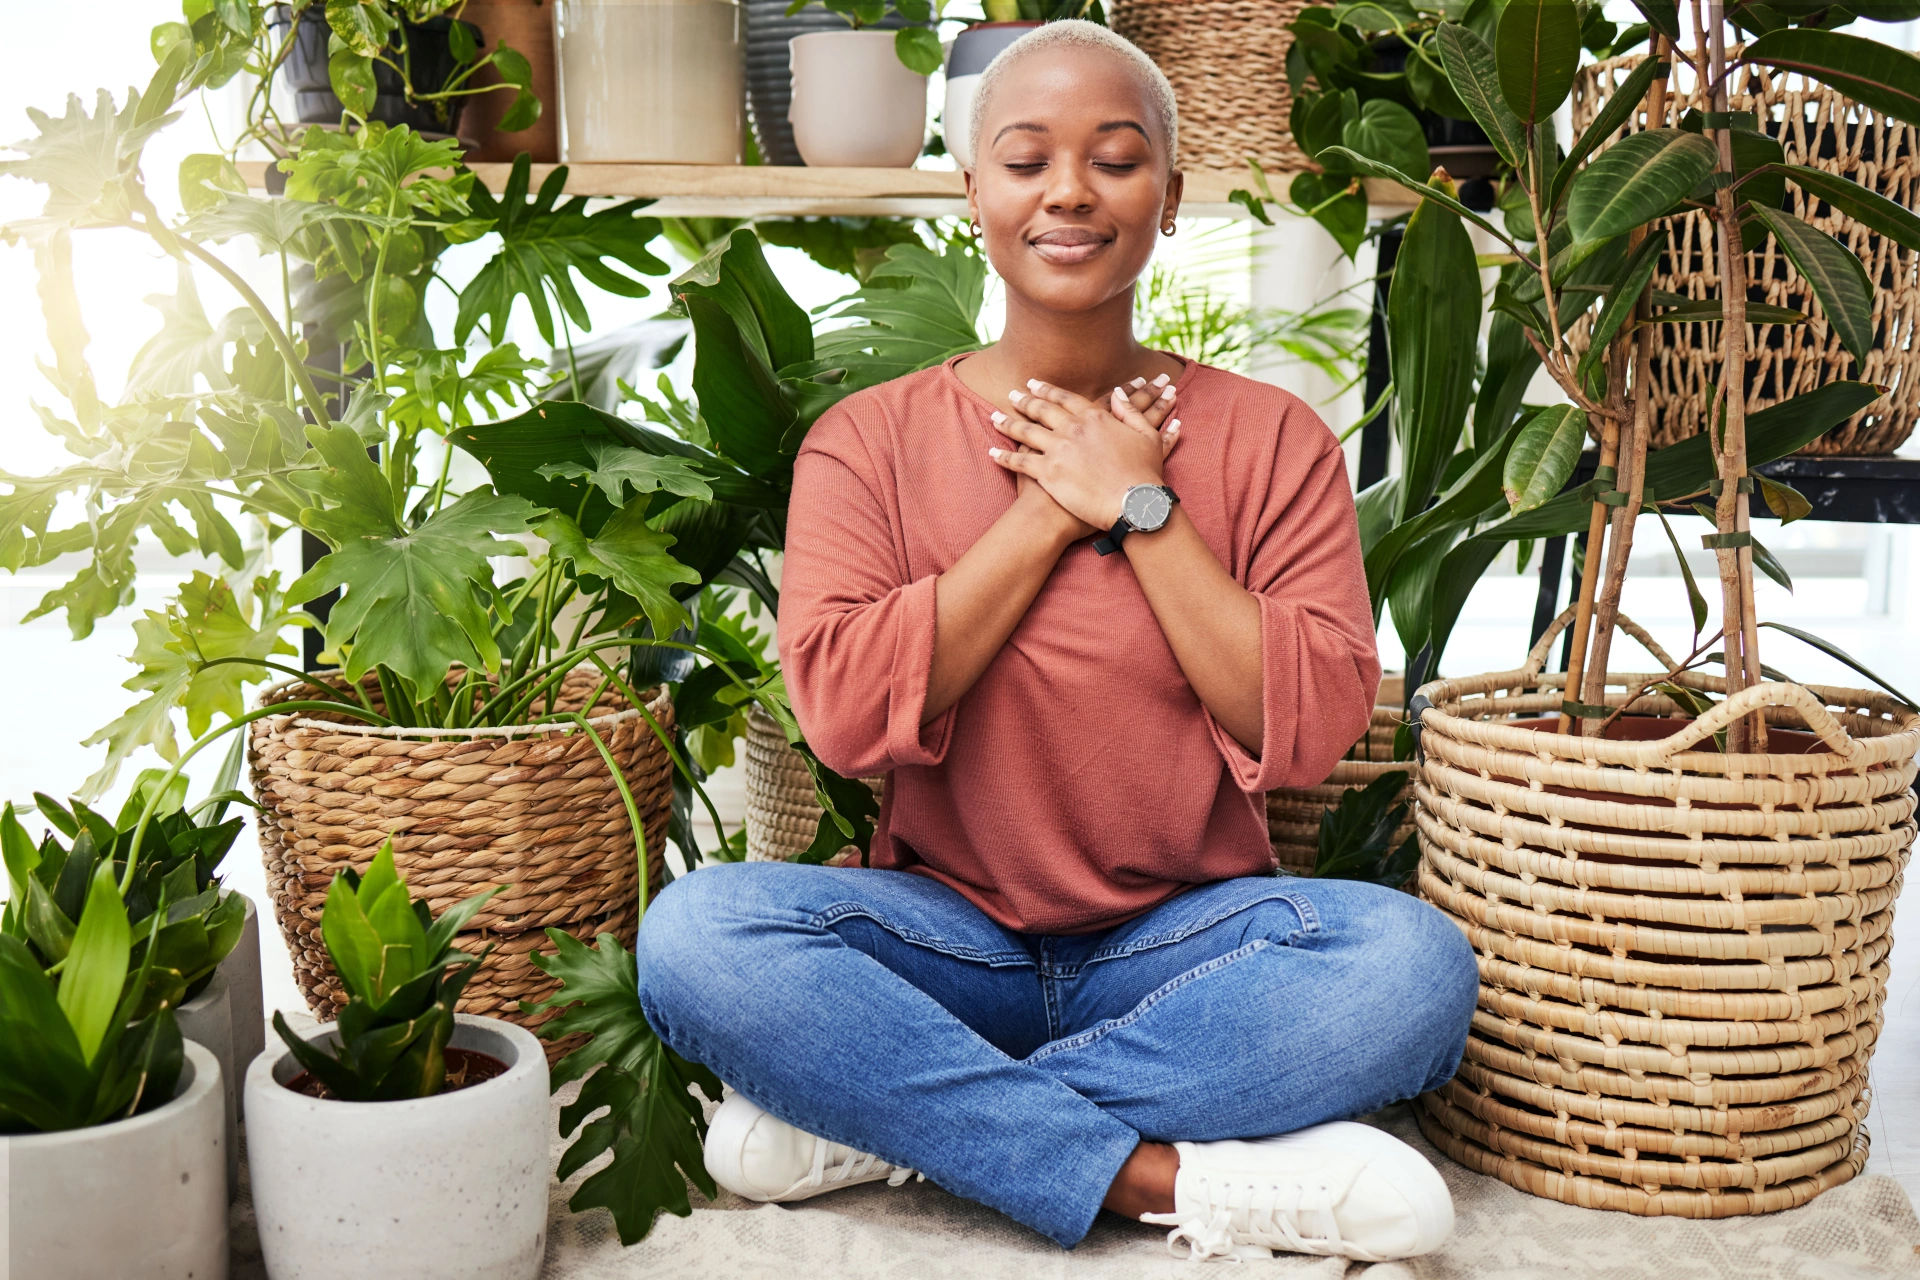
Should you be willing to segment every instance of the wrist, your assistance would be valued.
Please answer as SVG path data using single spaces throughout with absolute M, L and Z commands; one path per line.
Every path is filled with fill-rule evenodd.
M 1021 520 L 1024 537 L 1050 548 L 1056 554 L 1062 554 L 1083 532 L 1079 522 L 1038 485 L 1023 490 L 1010 512 Z

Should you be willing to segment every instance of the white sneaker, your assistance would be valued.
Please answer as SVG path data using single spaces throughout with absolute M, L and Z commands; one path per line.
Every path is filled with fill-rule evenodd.
M 1175 1144 L 1180 1158 L 1173 1214 L 1143 1214 L 1144 1222 L 1172 1226 L 1168 1248 L 1177 1254 L 1183 1240 L 1190 1260 L 1264 1258 L 1277 1251 L 1336 1256 L 1374 1262 L 1418 1256 L 1437 1248 L 1453 1230 L 1453 1208 L 1449 1192 L 1437 1171 L 1413 1148 L 1377 1128 L 1354 1122 L 1332 1122 L 1277 1136 L 1245 1141 Z
M 872 1155 L 809 1134 L 763 1111 L 740 1094 L 730 1089 L 710 1121 L 704 1149 L 705 1167 L 721 1186 L 747 1199 L 762 1202 L 798 1201 L 840 1188 L 883 1179 L 897 1187 L 916 1175 L 914 1170 L 894 1166 Z

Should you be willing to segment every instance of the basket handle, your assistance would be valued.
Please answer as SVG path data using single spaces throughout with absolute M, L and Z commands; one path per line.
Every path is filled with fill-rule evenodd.
M 1798 712 L 1809 729 L 1839 755 L 1851 761 L 1861 749 L 1861 744 L 1850 736 L 1822 700 L 1801 685 L 1775 681 L 1747 687 L 1717 703 L 1707 714 L 1697 717 L 1673 736 L 1645 744 L 1648 764 L 1664 763 L 1674 754 L 1688 748 L 1731 725 L 1736 720 L 1767 707 L 1788 707 Z
M 1530 680 L 1541 674 L 1553 643 L 1572 622 L 1576 614 L 1577 606 L 1569 606 L 1549 626 L 1529 653 L 1521 672 Z M 1651 636 L 1646 630 L 1622 613 L 1616 613 L 1616 625 L 1645 647 L 1669 671 L 1678 664 Z

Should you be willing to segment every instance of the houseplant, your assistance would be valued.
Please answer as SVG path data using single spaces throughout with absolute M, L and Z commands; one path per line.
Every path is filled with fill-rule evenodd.
M 556 163 L 561 159 L 558 73 L 552 4 L 545 0 L 506 0 L 502 2 L 466 3 L 459 16 L 479 29 L 482 49 L 510 48 L 527 59 L 529 74 L 526 90 L 538 107 L 531 120 L 514 110 L 523 100 L 516 84 L 514 94 L 490 92 L 469 98 L 462 120 L 462 132 L 475 143 L 467 156 L 468 161 L 510 162 L 524 150 L 534 163 Z M 470 82 L 478 88 L 509 81 L 497 65 L 478 70 Z
M 941 50 L 934 32 L 922 24 L 937 16 L 932 0 L 793 0 L 786 11 L 790 17 L 816 2 L 845 19 L 849 29 L 805 33 L 790 39 L 792 86 L 788 114 L 796 147 L 808 166 L 912 167 L 926 139 L 926 77 L 939 67 Z M 908 23 L 893 32 L 871 29 L 889 15 Z
M 741 12 L 736 0 L 679 0 L 639 5 L 609 0 L 554 0 L 564 129 L 563 156 L 571 162 L 681 163 L 739 165 L 745 128 Z
M 68 849 L 51 833 L 36 847 L 8 805 L 0 814 L 0 841 L 10 882 L 9 898 L 0 912 L 0 1157 L 11 1172 L 9 1257 L 24 1273 L 99 1278 L 139 1274 L 225 1276 L 227 1263 L 226 1124 L 219 1063 L 206 1048 L 182 1040 L 172 1007 L 182 987 L 163 930 L 177 943 L 184 931 L 167 924 L 169 910 L 192 883 L 192 871 L 160 878 L 160 897 L 137 927 L 130 919 L 115 861 L 101 846 L 112 826 L 89 811 Z M 141 880 L 136 857 L 126 879 Z
M 1477 218 L 1448 189 L 1348 151 L 1360 172 L 1405 184 L 1429 209 L 1480 223 L 1532 277 L 1505 281 L 1492 305 L 1514 319 L 1569 403 L 1540 410 L 1519 428 L 1500 469 L 1512 514 L 1450 546 L 1432 568 L 1428 631 L 1436 656 L 1492 546 L 1587 521 L 1586 569 L 1566 674 L 1542 672 L 1547 636 L 1525 669 L 1426 684 L 1412 704 L 1425 756 L 1418 787 L 1422 893 L 1453 915 L 1481 951 L 1482 994 L 1460 1079 L 1420 1103 L 1421 1125 L 1441 1149 L 1526 1191 L 1601 1207 L 1714 1217 L 1797 1205 L 1860 1170 L 1861 1084 L 1884 991 L 1885 928 L 1914 831 L 1908 820 L 1920 719 L 1904 695 L 1797 685 L 1760 663 L 1758 628 L 1787 630 L 1877 679 L 1824 641 L 1756 618 L 1751 571 L 1769 559 L 1750 528 L 1750 492 L 1763 487 L 1771 510 L 1790 511 L 1793 496 L 1747 474 L 1752 462 L 1794 449 L 1872 400 L 1878 389 L 1842 381 L 1749 416 L 1741 380 L 1750 321 L 1792 322 L 1750 301 L 1740 244 L 1767 236 L 1800 267 L 1830 325 L 1860 336 L 1872 287 L 1850 252 L 1767 198 L 1773 179 L 1807 185 L 1882 233 L 1920 243 L 1912 215 L 1874 193 L 1777 160 L 1753 120 L 1726 110 L 1731 62 L 1803 73 L 1905 121 L 1920 116 L 1920 61 L 1863 36 L 1794 25 L 1775 10 L 1708 3 L 1695 48 L 1683 48 L 1675 6 L 1645 2 L 1651 55 L 1563 155 L 1550 119 L 1574 81 L 1580 35 L 1573 7 L 1511 0 L 1488 43 L 1462 27 L 1438 35 L 1449 81 L 1519 177 L 1526 239 Z M 1713 497 L 1722 604 L 1720 633 L 1702 641 L 1709 608 L 1688 578 L 1696 634 L 1689 656 L 1656 673 L 1612 673 L 1607 662 L 1636 515 L 1694 496 Z M 1675 317 L 1647 292 L 1662 244 L 1659 222 L 1698 208 L 1715 222 L 1720 299 L 1682 314 L 1724 319 L 1713 433 L 1649 452 L 1649 360 L 1653 327 Z M 1668 78 L 1683 67 L 1712 93 L 1699 133 L 1677 127 Z M 1591 419 L 1601 426 L 1601 469 L 1592 487 L 1558 497 Z M 1570 288 L 1574 268 L 1613 249 L 1624 257 L 1595 293 Z M 1454 501 L 1465 512 L 1492 490 L 1462 480 L 1415 524 Z M 1593 341 L 1577 358 L 1564 338 L 1569 317 L 1592 311 Z M 1768 28 L 1730 56 L 1730 19 Z
M 410 893 L 385 845 L 362 876 L 346 870 L 332 880 L 322 922 L 327 949 L 351 997 L 336 1022 L 299 1035 L 278 1012 L 273 1023 L 286 1048 L 263 1052 L 249 1068 L 246 1084 L 253 1196 L 266 1266 L 275 1277 L 384 1277 L 397 1274 L 467 1280 L 532 1280 L 541 1270 L 547 1207 L 547 1064 L 536 1040 L 512 1023 L 455 1013 L 455 1002 L 481 961 L 452 946 L 458 930 L 483 907 L 492 890 L 469 896 L 438 918 Z

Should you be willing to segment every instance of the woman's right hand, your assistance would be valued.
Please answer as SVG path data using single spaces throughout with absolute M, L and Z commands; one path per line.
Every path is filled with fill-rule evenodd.
M 1150 382 L 1143 377 L 1135 378 L 1126 388 L 1129 402 L 1161 435 L 1163 458 L 1172 451 L 1178 439 L 1179 419 L 1168 421 L 1176 402 L 1176 397 L 1164 395 L 1169 379 L 1162 375 Z M 1070 542 L 1105 532 L 1073 516 L 1060 506 L 1032 476 L 1022 473 L 1017 475 L 1016 501 L 1041 507 L 1047 515 L 1060 523 L 1063 541 Z M 996 412 L 992 419 L 996 426 L 1005 420 L 1006 414 Z M 1026 445 L 1016 445 L 1017 452 L 1028 452 Z M 1161 431 L 1163 421 L 1168 424 Z

